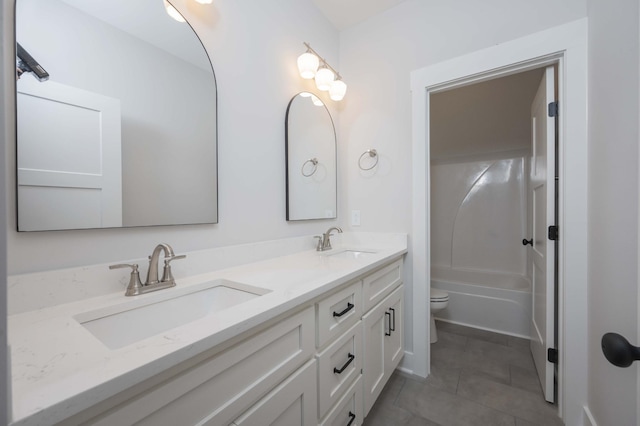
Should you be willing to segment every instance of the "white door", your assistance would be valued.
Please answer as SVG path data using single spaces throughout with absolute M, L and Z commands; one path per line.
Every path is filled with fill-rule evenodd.
M 18 193 L 18 225 L 20 231 L 115 227 L 122 226 L 121 130 L 119 100 L 50 81 L 40 83 L 34 78 L 24 77 L 17 81 Z
M 531 350 L 546 401 L 554 402 L 554 364 L 548 361 L 548 350 L 554 347 L 554 306 L 555 300 L 554 285 L 555 242 L 548 238 L 548 227 L 555 224 L 555 117 L 549 117 L 549 104 L 555 100 L 554 87 L 554 67 L 547 67 L 531 107 L 532 131 L 532 149 L 530 187 L 532 194 L 532 222 L 533 228 L 532 261 L 532 288 L 533 298 L 531 332 Z

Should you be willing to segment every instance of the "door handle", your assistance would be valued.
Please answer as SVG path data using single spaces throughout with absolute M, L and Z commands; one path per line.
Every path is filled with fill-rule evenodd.
M 529 245 L 533 246 L 533 238 L 529 240 L 525 239 L 522 240 L 522 243 L 524 246 Z
M 607 333 L 602 336 L 601 342 L 602 350 L 607 360 L 614 365 L 620 367 L 628 367 L 635 361 L 640 360 L 640 347 L 637 347 L 630 344 L 626 338 L 616 333 Z

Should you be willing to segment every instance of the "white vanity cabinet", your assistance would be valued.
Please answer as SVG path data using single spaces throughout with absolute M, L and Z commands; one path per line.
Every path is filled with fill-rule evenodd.
M 317 425 L 316 408 L 316 400 L 317 396 L 315 383 L 316 371 L 316 362 L 312 360 L 285 380 L 266 396 L 233 422 L 233 426 L 291 426 L 295 425 L 308 426 Z
M 397 259 L 308 301 L 260 326 L 248 330 L 228 341 L 136 385 L 60 423 L 66 425 L 82 425 L 217 426 L 309 426 L 361 426 L 365 416 L 403 355 L 402 308 L 403 297 L 402 272 L 402 259 Z
M 317 304 L 318 314 L 318 344 L 320 348 L 316 357 L 318 361 L 318 409 L 320 425 L 360 425 L 404 354 L 403 343 L 403 311 L 402 258 L 366 275 L 350 286 L 329 296 Z M 333 338 L 348 325 L 343 323 L 339 329 L 336 321 L 328 320 L 328 316 L 323 314 L 330 305 L 334 315 L 342 313 L 333 309 L 341 305 L 346 311 L 349 307 L 347 300 L 354 300 L 350 311 L 357 313 L 348 324 L 356 323 L 339 337 Z M 327 341 L 332 342 L 326 349 L 320 350 Z M 334 332 L 329 334 L 328 329 Z
M 403 285 L 400 285 L 388 296 L 372 309 L 364 315 L 362 321 L 364 329 L 363 350 L 365 354 L 363 362 L 364 399 L 364 412 L 366 416 L 386 383 L 404 355 L 403 346 Z
M 242 413 L 313 357 L 315 329 L 314 312 L 313 307 L 308 307 L 247 338 L 212 356 L 201 355 L 176 367 L 176 371 L 163 372 L 169 377 L 159 383 L 144 383 L 115 397 L 125 401 L 107 401 L 61 423 L 65 425 L 81 424 L 107 426 L 133 424 L 155 426 L 195 425 L 228 426 Z M 314 401 L 313 407 L 314 415 L 316 406 Z

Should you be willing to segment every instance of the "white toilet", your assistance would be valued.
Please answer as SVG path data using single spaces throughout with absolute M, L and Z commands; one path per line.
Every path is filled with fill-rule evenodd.
M 449 295 L 446 291 L 438 289 L 431 287 L 430 292 L 430 307 L 431 311 L 430 320 L 430 343 L 436 343 L 438 339 L 435 322 L 434 316 L 434 312 L 440 311 L 448 306 L 449 299 Z

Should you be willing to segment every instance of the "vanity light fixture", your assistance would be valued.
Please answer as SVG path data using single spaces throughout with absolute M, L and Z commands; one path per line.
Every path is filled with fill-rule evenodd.
M 298 57 L 297 62 L 299 72 L 302 78 L 307 79 L 315 78 L 317 88 L 322 91 L 329 91 L 330 98 L 335 101 L 339 101 L 343 99 L 346 93 L 347 86 L 344 82 L 338 72 L 328 64 L 326 60 L 319 56 L 317 53 L 308 43 L 304 42 L 307 51 Z

